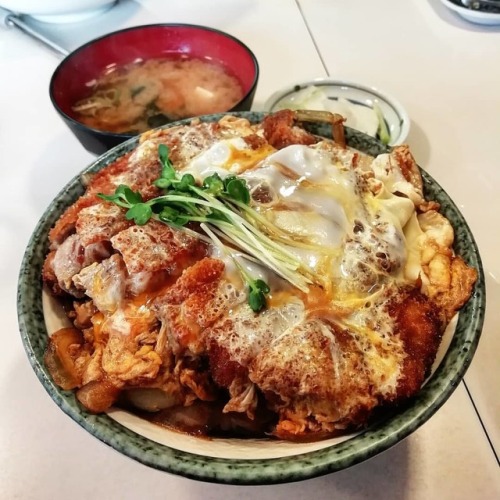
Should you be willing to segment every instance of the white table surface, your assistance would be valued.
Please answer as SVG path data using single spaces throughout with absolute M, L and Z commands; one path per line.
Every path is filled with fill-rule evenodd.
M 37 220 L 60 188 L 94 158 L 80 146 L 53 109 L 48 96 L 48 82 L 60 58 L 16 30 L 0 27 L 0 314 L 2 320 L 0 356 L 0 499 L 208 499 L 231 498 L 287 500 L 307 498 L 384 499 L 500 499 L 499 453 L 500 449 L 500 192 L 500 26 L 486 27 L 467 23 L 436 0 L 217 0 L 122 0 L 118 6 L 93 21 L 65 26 L 39 26 L 70 50 L 98 35 L 124 27 L 155 22 L 183 22 L 206 25 L 229 32 L 249 45 L 259 59 L 261 74 L 253 109 L 261 109 L 266 98 L 277 88 L 316 77 L 328 76 L 373 85 L 399 99 L 413 120 L 408 141 L 418 161 L 451 195 L 468 221 L 481 251 L 486 278 L 488 301 L 485 326 L 476 356 L 462 383 L 436 415 L 403 442 L 371 460 L 335 474 L 288 485 L 252 487 L 226 486 L 197 482 L 150 469 L 107 447 L 73 422 L 50 399 L 32 371 L 21 344 L 16 315 L 17 276 L 24 249 Z

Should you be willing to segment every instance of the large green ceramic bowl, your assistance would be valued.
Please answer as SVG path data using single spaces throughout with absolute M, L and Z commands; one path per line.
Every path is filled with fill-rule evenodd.
M 85 190 L 80 176 L 75 177 L 57 196 L 41 218 L 27 247 L 20 273 L 18 291 L 18 310 L 20 331 L 29 360 L 41 383 L 58 406 L 81 426 L 102 441 L 122 453 L 142 463 L 160 470 L 204 481 L 237 484 L 266 484 L 296 481 L 337 471 L 363 461 L 391 447 L 414 431 L 434 414 L 456 388 L 470 364 L 479 340 L 484 317 L 485 299 L 485 286 L 479 253 L 473 237 L 465 221 L 456 206 L 441 187 L 427 173 L 422 172 L 428 198 L 440 202 L 443 214 L 453 223 L 456 232 L 455 251 L 478 270 L 479 277 L 471 298 L 460 312 L 455 323 L 447 332 L 432 375 L 415 398 L 408 404 L 359 433 L 315 443 L 291 443 L 274 440 L 202 439 L 161 428 L 119 409 L 100 415 L 90 414 L 78 404 L 72 392 L 63 391 L 52 382 L 42 359 L 49 332 L 61 326 L 61 316 L 56 305 L 43 290 L 41 280 L 41 269 L 48 247 L 48 232 L 65 208 L 76 200 Z M 86 169 L 83 174 L 96 172 L 136 147 L 138 139 L 134 138 L 107 152 Z M 385 147 L 372 138 L 347 128 L 346 133 L 348 144 L 362 151 L 375 155 L 386 151 Z M 255 122 L 263 119 L 261 113 L 234 113 Z M 314 126 L 312 131 L 328 137 L 332 129 L 323 126 Z M 211 115 L 201 119 L 208 121 L 218 120 L 222 115 Z

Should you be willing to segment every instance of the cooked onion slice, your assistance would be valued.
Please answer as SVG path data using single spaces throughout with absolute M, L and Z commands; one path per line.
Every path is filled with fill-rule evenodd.
M 49 371 L 55 383 L 65 390 L 73 389 L 81 385 L 81 377 L 78 372 L 75 365 L 76 354 L 79 353 L 80 349 L 84 342 L 82 333 L 78 330 L 74 328 L 64 328 L 51 335 L 47 348 L 44 355 L 44 360 Z
M 96 381 L 90 382 L 77 391 L 76 395 L 81 404 L 85 406 L 89 411 L 96 413 L 100 413 L 108 410 L 117 399 L 121 390 L 114 386 L 110 381 L 105 379 L 101 381 Z

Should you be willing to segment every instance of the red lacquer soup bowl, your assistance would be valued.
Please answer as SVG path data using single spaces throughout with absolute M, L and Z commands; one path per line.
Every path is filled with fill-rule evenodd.
M 74 134 L 88 151 L 99 155 L 136 134 L 130 133 L 117 133 L 100 130 L 88 126 L 80 122 L 73 108 L 78 101 L 87 97 L 90 91 L 90 84 L 111 68 L 123 66 L 134 62 L 152 59 L 179 58 L 197 59 L 209 61 L 220 66 L 238 81 L 243 93 L 242 99 L 229 109 L 221 109 L 220 112 L 250 110 L 256 90 L 259 74 L 258 62 L 252 51 L 243 43 L 229 34 L 207 27 L 183 24 L 151 24 L 117 31 L 91 41 L 74 51 L 59 64 L 52 77 L 49 90 L 54 107 Z

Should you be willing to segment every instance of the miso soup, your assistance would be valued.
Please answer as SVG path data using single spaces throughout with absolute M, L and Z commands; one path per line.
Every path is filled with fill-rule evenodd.
M 77 120 L 95 129 L 117 133 L 140 133 L 174 120 L 206 114 L 228 111 L 243 98 L 243 90 L 237 79 L 231 75 L 221 66 L 208 61 L 196 59 L 174 59 L 160 58 L 137 62 L 114 68 L 88 84 L 92 89 L 89 96 L 77 102 L 73 107 Z

